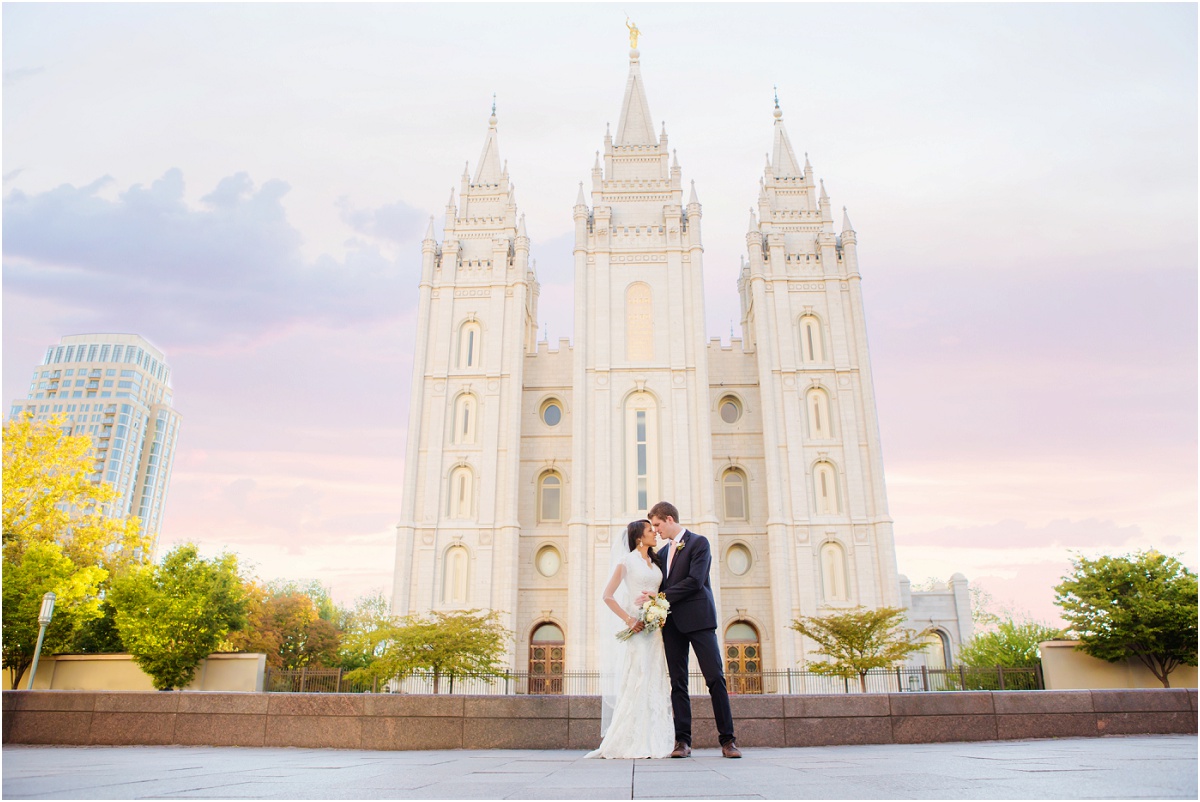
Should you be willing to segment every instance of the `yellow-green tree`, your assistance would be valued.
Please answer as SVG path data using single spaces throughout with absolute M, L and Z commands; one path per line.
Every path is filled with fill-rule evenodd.
M 58 417 L 39 422 L 27 416 L 5 422 L 3 442 L 3 540 L 5 558 L 18 558 L 25 548 L 36 542 L 58 542 L 66 556 L 79 566 L 96 565 L 109 569 L 122 566 L 134 560 L 135 551 L 147 545 L 139 532 L 140 523 L 137 517 L 110 517 L 111 505 L 117 498 L 117 490 L 108 483 L 91 481 L 95 466 L 91 436 L 66 434 L 66 418 Z
M 38 629 L 37 616 L 43 594 L 52 590 L 57 596 L 54 616 L 42 647 L 47 653 L 68 650 L 83 626 L 100 616 L 100 590 L 112 572 L 131 564 L 138 549 L 146 547 L 136 518 L 112 518 L 106 514 L 117 493 L 110 485 L 92 482 L 93 462 L 91 437 L 67 434 L 63 417 L 37 423 L 29 416 L 5 422 L 3 444 L 3 661 L 16 687 L 32 661 Z
M 379 656 L 367 666 L 348 673 L 346 678 L 357 681 L 387 680 L 406 676 L 417 670 L 432 671 L 434 683 L 433 692 L 438 694 L 440 678 L 469 674 L 499 674 L 503 669 L 499 661 L 512 634 L 502 626 L 497 611 L 470 610 L 459 612 L 435 612 L 428 615 L 410 616 L 398 622 L 379 627 L 366 639 L 376 641 L 373 649 L 367 641 L 360 645 Z
M 925 648 L 924 638 L 926 631 L 919 632 L 902 627 L 906 612 L 899 608 L 883 607 L 871 610 L 860 606 L 850 610 L 818 617 L 803 616 L 793 621 L 791 627 L 817 643 L 819 647 L 814 653 L 829 658 L 828 662 L 814 661 L 807 663 L 806 667 L 815 673 L 851 678 L 858 676 L 863 692 L 867 693 L 866 676 L 871 669 L 890 668 L 903 660 L 907 655 Z

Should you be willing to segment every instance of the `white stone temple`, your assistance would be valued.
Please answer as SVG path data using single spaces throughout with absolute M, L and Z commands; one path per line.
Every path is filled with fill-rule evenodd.
M 713 577 L 729 674 L 800 667 L 814 646 L 789 627 L 794 618 L 858 606 L 906 606 L 913 628 L 937 627 L 928 651 L 917 658 L 939 667 L 971 632 L 967 582 L 958 574 L 942 592 L 916 593 L 897 572 L 867 342 L 855 232 L 846 214 L 837 228 L 830 199 L 806 158 L 798 161 L 776 101 L 772 130 L 748 135 L 747 148 L 774 141 L 746 232 L 747 255 L 737 282 L 744 336 L 728 345 L 706 336 L 701 208 L 697 186 L 687 182 L 664 129 L 654 130 L 637 50 L 633 48 L 619 124 L 605 135 L 586 189 L 582 182 L 574 208 L 575 337 L 553 348 L 537 340 L 539 288 L 526 231 L 500 154 L 494 109 L 478 162 L 447 206 L 443 238 L 436 240 L 432 218 L 424 242 L 401 521 L 398 525 L 393 610 L 400 615 L 436 610 L 495 609 L 514 633 L 511 668 L 550 675 L 596 667 L 598 599 L 608 578 L 610 541 L 660 499 L 677 505 L 684 525 L 709 538 L 714 551 Z

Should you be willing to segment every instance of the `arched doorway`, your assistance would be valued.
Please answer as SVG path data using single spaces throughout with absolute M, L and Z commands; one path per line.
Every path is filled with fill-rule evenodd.
M 553 623 L 543 622 L 534 629 L 530 642 L 528 694 L 562 694 L 565 651 L 565 638 L 561 629 Z
M 726 675 L 729 692 L 734 694 L 763 693 L 761 647 L 757 630 L 749 623 L 742 621 L 736 621 L 727 628 L 725 637 Z

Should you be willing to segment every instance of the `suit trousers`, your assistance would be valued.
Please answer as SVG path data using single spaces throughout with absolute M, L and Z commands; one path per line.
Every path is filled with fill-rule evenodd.
M 688 677 L 689 645 L 695 653 L 710 694 L 720 743 L 723 745 L 734 739 L 734 726 L 723 669 L 723 664 L 715 629 L 708 629 L 685 633 L 679 631 L 669 619 L 662 629 L 665 653 L 671 681 L 671 696 L 676 736 L 676 740 L 692 744 L 690 697 L 688 691 Z

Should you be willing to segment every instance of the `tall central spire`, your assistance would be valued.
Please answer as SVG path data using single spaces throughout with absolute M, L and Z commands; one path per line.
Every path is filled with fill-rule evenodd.
M 489 129 L 477 167 L 476 175 L 472 183 L 478 185 L 499 185 L 503 171 L 500 162 L 497 139 L 497 122 L 495 100 L 494 95 L 491 115 L 489 119 Z
M 644 145 L 653 146 L 659 142 L 655 134 L 640 72 L 639 57 L 639 50 L 633 47 L 630 51 L 630 69 L 617 132 L 614 144 L 619 146 Z
M 774 128 L 774 154 L 772 165 L 774 175 L 778 177 L 796 177 L 805 175 L 799 167 L 782 119 L 782 113 L 776 91 L 774 111 L 773 115 L 775 119 Z

